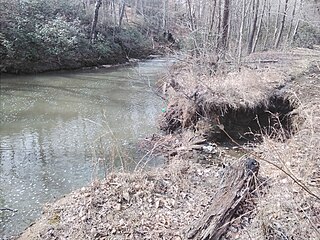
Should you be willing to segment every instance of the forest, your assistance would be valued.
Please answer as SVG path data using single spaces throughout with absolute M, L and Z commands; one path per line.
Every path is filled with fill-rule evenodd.
M 319 5 L 316 0 L 201 0 L 197 1 L 187 0 L 93 0 L 70 1 L 61 0 L 3 0 L 0 4 L 1 18 L 0 50 L 1 62 L 0 67 L 2 72 L 38 72 L 51 70 L 66 69 L 124 62 L 131 58 L 143 58 L 152 53 L 162 53 L 166 52 L 168 40 L 166 33 L 170 33 L 175 42 L 173 49 L 178 49 L 201 58 L 208 62 L 216 61 L 225 58 L 229 60 L 241 62 L 241 58 L 253 52 L 290 47 L 290 46 L 311 47 L 315 44 L 319 44 Z

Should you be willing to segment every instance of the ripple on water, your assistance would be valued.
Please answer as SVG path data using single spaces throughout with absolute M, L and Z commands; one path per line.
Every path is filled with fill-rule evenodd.
M 126 67 L 113 70 L 100 70 L 89 72 L 82 71 L 62 73 L 56 73 L 21 76 L 1 77 L 1 91 L 5 93 L 0 95 L 1 105 L 0 121 L 1 125 L 0 138 L 0 206 L 18 210 L 17 212 L 6 211 L 0 213 L 0 235 L 9 237 L 20 232 L 40 215 L 42 204 L 52 201 L 70 192 L 87 184 L 91 181 L 93 172 L 92 163 L 93 154 L 101 154 L 108 161 L 107 151 L 115 144 L 133 155 L 136 151 L 134 146 L 138 139 L 156 131 L 155 124 L 157 115 L 162 111 L 163 103 L 150 90 L 149 84 L 153 84 L 159 72 L 166 70 L 168 61 L 164 60 L 154 60 L 140 63 L 135 67 Z

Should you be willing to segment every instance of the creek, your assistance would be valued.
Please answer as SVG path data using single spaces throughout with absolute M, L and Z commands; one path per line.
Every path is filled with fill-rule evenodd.
M 133 66 L 127 66 L 108 69 L 104 69 L 46 73 L 42 74 L 17 76 L 1 76 L 0 119 L 0 210 L 0 239 L 6 239 L 21 232 L 41 215 L 42 208 L 46 202 L 51 202 L 74 190 L 89 184 L 94 177 L 96 159 L 102 157 L 108 162 L 109 153 L 113 148 L 117 150 L 122 149 L 133 158 L 140 157 L 136 142 L 157 130 L 156 125 L 156 119 L 165 103 L 153 93 L 152 88 L 160 73 L 166 71 L 172 60 L 164 59 L 155 59 L 140 62 Z

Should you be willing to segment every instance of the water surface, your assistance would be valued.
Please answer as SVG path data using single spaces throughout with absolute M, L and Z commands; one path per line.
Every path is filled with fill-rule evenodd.
M 0 210 L 0 238 L 4 239 L 19 233 L 40 215 L 43 204 L 49 202 L 89 183 L 95 175 L 93 171 L 96 160 L 106 159 L 107 163 L 111 161 L 109 153 L 116 153 L 120 148 L 123 155 L 135 156 L 136 144 L 139 139 L 156 131 L 156 119 L 164 104 L 153 92 L 151 88 L 159 74 L 165 71 L 169 63 L 164 59 L 142 62 L 133 67 L 124 67 L 108 70 L 74 71 L 22 76 L 1 76 L 0 119 L 0 208 L 10 208 L 17 212 Z

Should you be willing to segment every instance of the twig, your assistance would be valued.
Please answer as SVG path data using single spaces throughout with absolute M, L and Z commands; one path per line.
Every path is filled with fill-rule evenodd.
M 134 172 L 137 171 L 137 170 L 139 166 L 142 162 L 148 155 L 151 156 L 156 148 L 161 145 L 160 144 L 161 141 L 160 140 L 156 142 L 155 143 L 152 149 L 145 154 L 139 161 L 136 165 L 134 169 Z M 147 162 L 143 165 L 145 166 L 148 161 L 145 161 Z
M 7 207 L 4 208 L 0 208 L 0 211 L 5 211 L 18 212 L 18 210 L 17 209 L 5 208 Z

